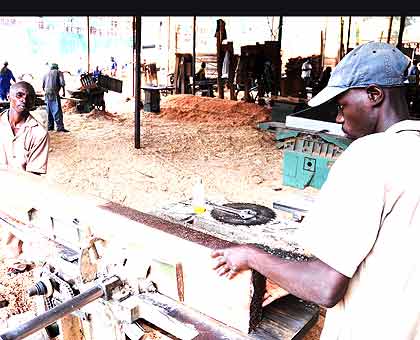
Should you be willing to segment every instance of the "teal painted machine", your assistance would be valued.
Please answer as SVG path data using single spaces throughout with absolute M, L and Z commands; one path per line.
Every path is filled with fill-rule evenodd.
M 327 178 L 330 169 L 332 165 L 339 156 L 350 144 L 351 140 L 347 138 L 330 134 L 310 132 L 303 130 L 297 130 L 285 129 L 276 133 L 277 147 L 284 149 L 283 160 L 283 184 L 289 186 L 303 189 L 308 186 L 320 189 Z

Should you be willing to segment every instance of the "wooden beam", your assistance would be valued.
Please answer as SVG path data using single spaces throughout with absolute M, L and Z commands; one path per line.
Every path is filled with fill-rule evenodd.
M 0 209 L 20 221 L 34 227 L 30 228 L 40 234 L 54 235 L 56 242 L 67 241 L 75 250 L 86 242 L 85 236 L 89 234 L 104 240 L 104 252 L 109 256 L 120 253 L 122 248 L 129 250 L 136 265 L 130 267 L 130 277 L 144 277 L 144 263 L 154 265 L 151 271 L 159 265 L 162 274 L 162 264 L 174 264 L 171 275 L 159 275 L 160 282 L 168 288 L 166 292 L 168 296 L 178 301 L 182 299 L 185 305 L 240 331 L 246 333 L 257 326 L 262 317 L 262 301 L 266 286 L 266 280 L 261 274 L 250 270 L 242 272 L 231 280 L 219 276 L 212 268 L 214 261 L 209 254 L 213 249 L 232 246 L 232 243 L 192 229 L 182 225 L 169 222 L 154 216 L 93 196 L 85 196 L 74 190 L 69 190 L 59 185 L 53 185 L 44 178 L 29 173 L 0 170 L 0 186 L 5 194 L 0 196 Z M 37 220 L 34 216 L 42 216 Z

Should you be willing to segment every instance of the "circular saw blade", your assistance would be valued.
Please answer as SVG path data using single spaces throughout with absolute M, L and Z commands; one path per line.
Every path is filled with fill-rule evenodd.
M 256 204 L 250 203 L 228 203 L 221 205 L 228 207 L 236 209 L 248 209 L 253 211 L 257 214 L 255 216 L 249 219 L 242 219 L 239 215 L 232 213 L 224 211 L 218 210 L 217 208 L 213 208 L 210 213 L 213 218 L 221 222 L 236 225 L 256 225 L 265 224 L 273 220 L 276 216 L 275 212 L 271 209 L 267 207 Z

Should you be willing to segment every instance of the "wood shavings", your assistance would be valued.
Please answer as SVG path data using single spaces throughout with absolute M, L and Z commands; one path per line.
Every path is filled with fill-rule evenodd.
M 271 110 L 253 103 L 249 103 L 209 97 L 203 97 L 191 95 L 175 95 L 168 98 L 161 106 L 161 111 L 160 116 L 171 120 L 195 122 L 204 122 L 227 126 L 234 126 L 255 125 L 259 122 L 268 121 L 270 117 Z
M 91 112 L 86 115 L 86 118 L 91 118 L 98 119 L 103 118 L 108 120 L 119 121 L 123 121 L 126 119 L 125 118 L 120 116 L 116 113 L 112 113 L 105 110 L 106 111 L 102 110 L 93 109 Z
M 35 307 L 32 298 L 28 297 L 27 290 L 35 283 L 34 280 L 32 271 L 28 271 L 20 274 L 8 274 L 6 265 L 5 265 L 4 261 L 0 261 L 0 300 L 7 300 L 9 304 L 5 307 L 0 309 L 0 319 L 4 320 L 10 316 L 23 313 L 34 309 Z

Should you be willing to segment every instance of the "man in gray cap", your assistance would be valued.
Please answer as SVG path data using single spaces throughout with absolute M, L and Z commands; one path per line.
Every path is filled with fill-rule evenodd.
M 57 132 L 69 132 L 69 130 L 65 129 L 63 119 L 63 114 L 61 105 L 60 90 L 62 87 L 63 96 L 65 96 L 65 82 L 63 74 L 59 69 L 58 64 L 52 62 L 49 73 L 48 71 L 43 78 L 43 82 L 42 87 L 45 92 L 45 100 L 48 116 L 48 131 L 54 130 L 54 121 L 57 126 Z
M 313 107 L 328 101 L 335 101 L 340 109 L 337 119 L 346 135 L 356 140 L 347 148 L 333 165 L 315 204 L 303 222 L 297 238 L 300 244 L 312 255 L 308 261 L 295 261 L 282 259 L 250 245 L 242 245 L 213 251 L 214 267 L 218 274 L 233 278 L 237 273 L 252 268 L 277 283 L 287 291 L 303 299 L 312 301 L 328 308 L 324 326 L 321 336 L 321 340 L 359 340 L 363 339 L 420 340 L 420 226 L 420 157 L 416 156 L 420 148 L 420 121 L 408 120 L 408 110 L 403 83 L 410 60 L 395 47 L 386 43 L 370 42 L 354 49 L 342 59 L 333 72 L 327 86 L 308 103 Z

